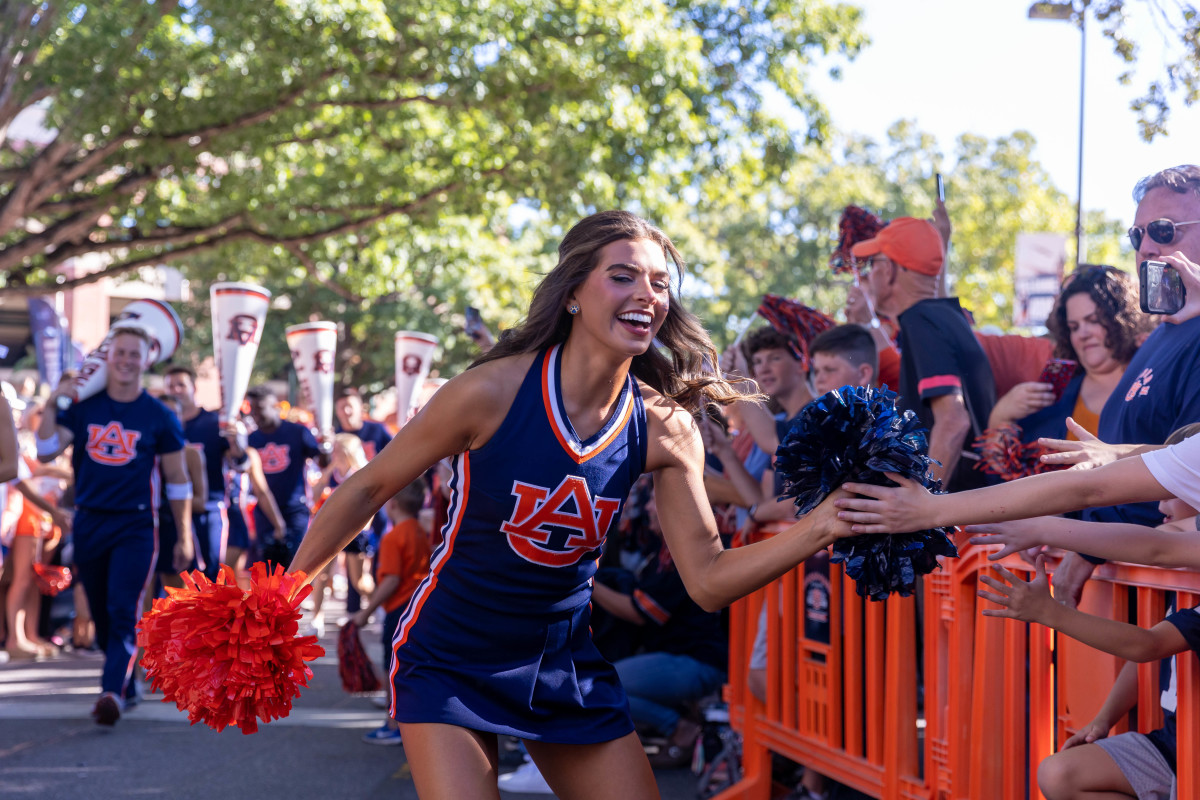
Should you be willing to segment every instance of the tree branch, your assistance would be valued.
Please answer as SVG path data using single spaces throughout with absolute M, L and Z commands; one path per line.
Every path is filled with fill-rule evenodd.
M 348 290 L 339 284 L 322 276 L 316 263 L 298 243 L 289 243 L 283 246 L 290 253 L 304 266 L 308 274 L 318 283 L 344 299 L 353 303 L 358 304 L 365 302 L 364 298 Z
M 454 104 L 448 101 L 423 95 L 415 96 L 373 100 L 349 100 L 333 99 L 314 102 L 310 105 L 319 106 L 348 107 L 373 110 L 401 107 L 411 103 L 418 102 L 441 107 L 449 107 Z
M 25 168 L 26 174 L 7 195 L 0 199 L 0 236 L 12 230 L 20 218 L 30 216 L 28 202 L 36 187 L 41 184 L 66 156 L 72 145 L 59 137 L 40 151 Z
M 83 157 L 73 163 L 64 165 L 55 180 L 46 182 L 30 199 L 30 205 L 40 210 L 44 201 L 53 196 L 63 192 L 76 181 L 91 171 L 124 145 L 132 137 L 120 137 L 90 151 Z
M 384 207 L 364 216 L 348 220 L 318 231 L 293 235 L 273 234 L 244 223 L 243 211 L 217 223 L 195 228 L 171 227 L 151 234 L 102 242 L 83 241 L 61 247 L 48 254 L 40 264 L 25 263 L 16 268 L 6 267 L 10 250 L 0 251 L 0 270 L 8 273 L 7 289 L 21 283 L 37 266 L 48 271 L 70 259 L 87 253 L 152 248 L 154 252 L 140 258 L 112 265 L 95 273 L 46 288 L 58 291 L 91 282 L 105 276 L 118 275 L 142 265 L 170 261 L 201 248 L 207 249 L 228 242 L 248 240 L 271 246 L 281 246 L 294 254 L 301 246 L 355 232 L 391 216 L 409 213 L 444 193 L 455 191 L 462 186 L 462 181 L 454 181 L 428 190 L 402 205 Z M 18 244 L 29 250 L 45 247 L 45 241 L 36 236 Z M 508 167 L 501 167 L 483 172 L 483 176 L 502 174 Z

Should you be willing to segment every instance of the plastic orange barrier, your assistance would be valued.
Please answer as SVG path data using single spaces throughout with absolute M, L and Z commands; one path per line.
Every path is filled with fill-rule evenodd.
M 873 797 L 890 800 L 904 798 L 992 800 L 1040 799 L 1036 778 L 1038 764 L 1096 712 L 1120 669 L 1121 663 L 1041 626 L 980 615 L 985 602 L 976 596 L 980 575 L 991 569 L 986 549 L 962 544 L 959 559 L 947 561 L 942 570 L 924 578 L 917 598 L 893 597 L 882 603 L 863 601 L 838 565 L 831 567 L 830 644 L 811 641 L 804 634 L 803 567 L 731 607 L 730 678 L 726 691 L 732 724 L 743 733 L 743 780 L 718 795 L 719 800 L 771 797 L 771 753 L 780 754 Z M 1176 608 L 1200 606 L 1200 573 L 1108 563 L 1097 570 L 1084 594 L 1091 611 L 1148 627 L 1164 619 L 1168 593 L 1177 592 Z M 1191 754 L 1200 752 L 1200 669 L 1192 653 L 1178 657 L 1179 800 L 1200 800 L 1200 770 Z M 766 605 L 768 656 L 765 703 L 754 698 L 747 685 L 747 667 L 762 605 Z M 1161 726 L 1156 662 L 1140 667 L 1136 729 L 1145 732 Z M 1032 568 L 1018 558 L 1006 559 L 1007 568 L 1027 575 Z

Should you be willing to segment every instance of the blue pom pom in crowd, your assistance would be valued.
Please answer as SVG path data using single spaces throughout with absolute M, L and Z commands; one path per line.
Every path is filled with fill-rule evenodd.
M 794 498 L 798 516 L 808 513 L 844 483 L 853 482 L 885 486 L 897 485 L 883 473 L 896 473 L 920 482 L 932 491 L 940 491 L 940 482 L 931 478 L 926 433 L 914 413 L 896 409 L 896 394 L 886 388 L 846 387 L 830 392 L 808 404 L 798 417 L 777 450 L 775 468 L 783 480 L 783 496 Z M 905 597 L 913 593 L 917 576 L 931 572 L 938 567 L 937 556 L 957 557 L 957 550 L 948 536 L 951 528 L 937 528 L 895 535 L 872 534 L 840 539 L 833 547 L 832 562 L 842 562 L 847 573 L 856 583 L 858 595 L 881 601 L 894 591 Z

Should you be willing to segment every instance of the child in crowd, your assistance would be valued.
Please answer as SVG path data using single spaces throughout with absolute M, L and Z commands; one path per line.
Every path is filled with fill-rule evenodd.
M 393 657 L 392 642 L 402 614 L 417 587 L 429 570 L 431 551 L 427 535 L 420 526 L 417 519 L 426 499 L 427 488 L 424 478 L 417 478 L 388 501 L 385 510 L 393 526 L 383 535 L 378 552 L 378 582 L 365 606 L 352 616 L 352 621 L 360 628 L 366 625 L 373 611 L 382 605 L 386 613 L 382 629 L 383 661 L 389 709 L 391 705 L 391 672 Z M 390 714 L 381 727 L 364 735 L 364 742 L 382 745 L 400 745 L 401 737 L 398 726 Z
M 1055 601 L 1050 594 L 1042 555 L 1037 557 L 1035 579 L 1027 583 L 1001 566 L 997 568 L 1007 583 L 984 576 L 980 578 L 997 593 L 980 590 L 980 595 L 1004 607 L 984 610 L 985 615 L 1007 617 L 1046 625 L 1098 649 L 1128 659 L 1097 716 L 1067 740 L 1060 751 L 1043 760 L 1038 769 L 1039 787 L 1048 800 L 1055 800 L 1116 794 L 1147 798 L 1175 797 L 1176 765 L 1176 668 L 1174 656 L 1190 649 L 1200 654 L 1200 609 L 1194 608 L 1174 612 L 1150 629 L 1093 616 Z M 1161 702 L 1165 726 L 1147 734 L 1128 732 L 1109 738 L 1107 733 L 1133 709 L 1137 701 L 1137 663 L 1156 659 L 1163 659 L 1160 671 Z M 1177 498 L 1159 503 L 1166 520 L 1159 530 L 1178 531 L 1184 519 L 1194 531 L 1197 510 Z
M 847 324 L 828 329 L 815 337 L 809 347 L 811 360 L 811 380 L 817 397 L 844 386 L 866 387 L 878 385 L 878 357 L 871 334 L 862 325 Z

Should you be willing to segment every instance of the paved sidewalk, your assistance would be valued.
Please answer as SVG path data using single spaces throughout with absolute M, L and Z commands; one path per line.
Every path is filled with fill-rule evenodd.
M 384 712 L 374 707 L 369 697 L 348 695 L 342 691 L 336 665 L 336 622 L 343 613 L 341 601 L 326 602 L 327 634 L 321 641 L 327 655 L 311 663 L 315 675 L 289 715 L 248 736 L 233 728 L 217 733 L 203 726 L 189 726 L 186 715 L 157 695 L 148 695 L 110 730 L 95 725 L 88 714 L 98 694 L 101 659 L 98 653 L 74 652 L 47 661 L 0 664 L 0 798 L 82 798 L 92 800 L 167 798 L 174 800 L 262 800 L 279 796 L 292 800 L 335 800 L 339 798 L 406 800 L 417 798 L 402 748 L 363 744 L 360 735 L 382 724 Z M 685 769 L 658 772 L 662 797 L 679 800 L 696 797 L 694 776 Z M 378 627 L 373 625 L 364 634 L 364 643 L 377 659 Z M 548 796 L 505 794 L 506 800 Z

